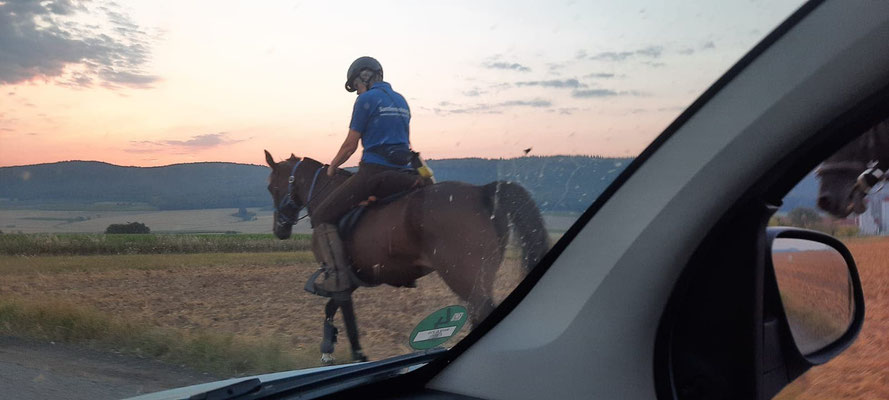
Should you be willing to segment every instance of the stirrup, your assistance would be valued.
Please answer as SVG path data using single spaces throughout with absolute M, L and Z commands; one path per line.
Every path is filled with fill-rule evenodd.
M 324 297 L 330 297 L 333 295 L 331 293 L 323 289 L 319 288 L 316 284 L 318 278 L 324 271 L 324 267 L 322 266 L 309 277 L 304 286 L 304 290 L 312 294 Z

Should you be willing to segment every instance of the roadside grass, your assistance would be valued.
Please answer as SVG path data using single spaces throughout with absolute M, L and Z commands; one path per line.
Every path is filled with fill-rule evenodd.
M 280 251 L 284 252 L 310 250 L 311 246 L 311 235 L 295 235 L 289 240 L 280 240 L 269 234 L 1 234 L 0 239 L 0 254 L 11 255 L 80 255 L 103 254 L 149 254 L 230 252 L 263 252 Z
M 314 257 L 310 251 L 295 251 L 293 252 L 180 254 L 136 254 L 114 255 L 90 255 L 69 257 L 45 256 L 0 255 L 0 275 L 43 274 L 75 272 L 98 272 L 129 269 L 148 270 L 180 269 L 194 267 L 237 267 L 248 268 L 252 266 L 276 266 L 291 265 L 297 263 L 314 262 Z
M 115 351 L 140 357 L 156 359 L 169 363 L 185 365 L 198 371 L 229 377 L 299 369 L 318 365 L 316 352 L 284 345 L 271 338 L 250 338 L 208 331 L 191 331 L 153 326 L 148 324 L 109 316 L 93 309 L 52 300 L 40 301 L 26 301 L 0 296 L 0 334 L 42 340 L 83 345 L 98 349 Z M 336 357 L 345 361 L 345 352 Z

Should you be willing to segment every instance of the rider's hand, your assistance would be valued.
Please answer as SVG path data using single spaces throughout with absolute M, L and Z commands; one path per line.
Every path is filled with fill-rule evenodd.
M 327 169 L 327 175 L 330 177 L 334 177 L 337 169 L 335 168 L 331 165 L 329 165 Z

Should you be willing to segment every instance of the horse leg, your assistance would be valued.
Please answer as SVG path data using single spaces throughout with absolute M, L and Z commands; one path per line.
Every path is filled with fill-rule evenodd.
M 339 303 L 342 308 L 347 335 L 352 349 L 352 359 L 355 361 L 367 361 L 367 357 L 364 355 L 360 345 L 356 318 L 351 294 L 347 299 L 339 300 Z
M 497 269 L 502 258 L 495 255 L 486 259 L 469 257 L 462 257 L 458 260 L 450 259 L 445 265 L 451 264 L 453 267 L 443 269 L 437 268 L 441 277 L 445 282 L 460 298 L 468 303 L 469 316 L 473 326 L 477 326 L 479 322 L 492 312 L 495 307 L 493 296 L 493 286 Z
M 325 318 L 323 328 L 323 336 L 321 344 L 321 362 L 328 365 L 334 361 L 333 354 L 337 340 L 338 329 L 332 323 L 336 312 L 339 307 L 339 303 L 335 300 L 332 297 L 327 303 L 325 307 Z

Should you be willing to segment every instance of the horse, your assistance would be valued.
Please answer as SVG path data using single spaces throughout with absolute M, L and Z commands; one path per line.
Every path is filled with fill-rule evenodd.
M 823 162 L 816 171 L 820 181 L 817 205 L 823 210 L 838 218 L 844 218 L 853 212 L 860 214 L 866 211 L 867 207 L 865 197 L 877 182 L 887 178 L 882 174 L 889 168 L 889 119 L 876 124 L 859 137 L 842 148 Z
M 413 287 L 414 281 L 435 271 L 453 292 L 468 305 L 467 309 L 471 323 L 475 325 L 494 309 L 493 288 L 496 273 L 504 259 L 511 231 L 521 248 L 521 262 L 526 272 L 533 268 L 549 249 L 549 239 L 540 211 L 528 192 L 520 184 L 498 181 L 481 186 L 457 182 L 443 182 L 414 189 L 395 199 L 382 204 L 369 206 L 348 236 L 342 238 L 351 259 L 354 274 L 357 280 L 369 286 L 384 284 L 399 287 Z M 276 237 L 283 240 L 290 237 L 293 225 L 303 218 L 311 217 L 314 207 L 350 176 L 350 172 L 339 168 L 332 178 L 325 173 L 328 166 L 310 158 L 299 158 L 292 154 L 288 159 L 278 162 L 265 150 L 266 162 L 271 169 L 268 188 L 275 208 L 273 230 Z M 322 361 L 330 361 L 337 330 L 328 323 L 339 308 L 343 308 L 343 316 L 354 360 L 363 360 L 350 291 L 348 297 L 334 296 L 326 303 L 322 345 Z M 307 213 L 302 217 L 298 216 L 303 208 Z

